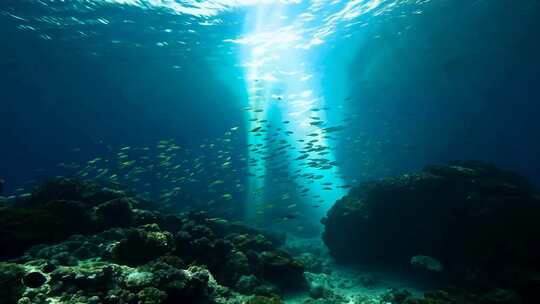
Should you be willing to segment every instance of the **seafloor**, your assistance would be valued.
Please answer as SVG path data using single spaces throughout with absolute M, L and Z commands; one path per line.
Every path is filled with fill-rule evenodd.
M 472 162 L 456 162 L 448 165 L 428 166 L 423 171 L 358 185 L 332 207 L 323 221 L 324 231 L 321 238 L 303 239 L 276 232 L 260 230 L 198 212 L 168 214 L 136 195 L 90 182 L 67 179 L 53 179 L 36 188 L 30 197 L 13 202 L 2 201 L 0 215 L 0 303 L 106 303 L 242 303 L 257 304 L 298 303 L 313 304 L 348 303 L 361 304 L 524 303 L 540 303 L 540 198 L 525 179 L 487 164 Z

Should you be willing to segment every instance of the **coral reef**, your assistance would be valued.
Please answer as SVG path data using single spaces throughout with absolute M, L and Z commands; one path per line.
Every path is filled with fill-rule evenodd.
M 447 165 L 428 166 L 420 173 L 408 174 L 359 185 L 332 207 L 323 221 L 325 227 L 323 238 L 332 256 L 340 263 L 354 263 L 386 266 L 407 271 L 415 269 L 410 264 L 429 270 L 432 279 L 438 279 L 478 291 L 485 292 L 496 287 L 515 290 L 526 298 L 540 300 L 535 293 L 529 294 L 532 286 L 540 287 L 536 275 L 540 269 L 540 244 L 537 237 L 540 233 L 540 200 L 530 185 L 522 178 L 514 174 L 500 170 L 491 165 L 477 162 L 454 162 Z
M 94 184 L 66 179 L 58 179 L 43 184 L 27 199 L 0 210 L 1 256 L 5 262 L 0 263 L 0 303 L 103 303 L 107 304 L 140 303 L 279 303 L 284 292 L 305 288 L 304 266 L 289 254 L 279 248 L 284 242 L 284 237 L 220 219 L 210 218 L 203 211 L 180 214 L 165 214 L 154 210 L 142 209 L 149 204 L 121 191 L 98 187 Z
M 0 303 L 16 303 L 17 301 L 22 295 L 24 288 L 22 279 L 25 275 L 25 271 L 24 267 L 16 264 L 8 263 L 0 263 L 0 286 L 3 286 L 0 289 Z
M 0 259 L 4 259 L 17 256 L 34 244 L 48 243 L 61 241 L 74 234 L 87 234 L 99 232 L 112 227 L 124 227 L 130 225 L 132 220 L 131 209 L 136 207 L 136 200 L 127 198 L 125 193 L 119 190 L 100 187 L 94 184 L 63 178 L 49 181 L 38 187 L 27 200 L 20 200 L 13 206 L 0 209 L 0 244 L 9 244 L 9 246 L 0 246 Z
M 312 304 L 474 304 L 526 304 L 539 302 L 540 244 L 536 241 L 540 231 L 540 199 L 523 178 L 488 165 L 471 162 L 461 162 L 443 166 L 429 166 L 422 172 L 359 185 L 333 206 L 324 220 L 325 230 L 322 238 L 329 251 L 324 248 L 321 239 L 286 239 L 283 234 L 265 231 L 210 216 L 206 212 L 169 213 L 153 208 L 151 203 L 112 186 L 102 187 L 92 183 L 68 179 L 52 180 L 41 185 L 31 196 L 0 207 L 0 304 L 88 303 L 93 304 L 177 303 L 210 304 L 274 304 L 289 303 Z M 381 273 L 365 271 L 349 272 L 333 262 L 387 266 L 441 284 L 433 291 L 424 293 L 385 281 Z
M 454 289 L 446 290 L 440 290 L 433 292 L 427 292 L 421 296 L 415 296 L 406 290 L 391 289 L 381 295 L 381 303 L 402 304 L 450 304 L 454 303 L 467 304 L 519 304 L 523 303 L 520 297 L 513 291 L 501 289 L 493 289 L 481 295 Z

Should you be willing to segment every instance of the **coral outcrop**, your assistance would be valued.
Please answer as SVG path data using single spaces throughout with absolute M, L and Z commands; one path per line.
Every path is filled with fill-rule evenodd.
M 26 200 L 0 210 L 1 248 L 0 255 L 5 262 L 0 262 L 0 303 L 100 303 L 111 304 L 134 303 L 242 303 L 281 303 L 280 297 L 284 292 L 305 287 L 304 266 L 289 254 L 279 248 L 284 242 L 283 236 L 261 231 L 221 219 L 211 218 L 203 211 L 180 214 L 167 214 L 147 209 L 148 203 L 121 191 L 69 179 L 60 179 L 43 184 Z
M 421 268 L 430 272 L 433 277 L 451 281 L 462 286 L 485 290 L 497 287 L 513 289 L 523 294 L 530 291 L 531 284 L 540 287 L 534 278 L 540 268 L 540 243 L 537 238 L 540 233 L 540 199 L 526 180 L 512 173 L 500 170 L 492 165 L 476 162 L 455 162 L 447 165 L 428 166 L 422 172 L 403 175 L 362 184 L 352 189 L 348 195 L 336 202 L 323 220 L 324 228 L 323 239 L 333 257 L 339 262 L 389 266 L 395 269 L 411 270 Z

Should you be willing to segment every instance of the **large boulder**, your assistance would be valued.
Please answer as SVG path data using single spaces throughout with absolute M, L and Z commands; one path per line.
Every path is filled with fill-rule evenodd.
M 189 213 L 183 220 L 183 223 L 175 237 L 175 254 L 182 258 L 186 263 L 201 263 L 207 266 L 218 282 L 223 285 L 233 287 L 238 286 L 241 290 L 245 282 L 238 283 L 243 276 L 253 275 L 255 280 L 261 284 L 254 289 L 261 290 L 264 286 L 276 292 L 305 288 L 305 279 L 303 278 L 304 266 L 287 253 L 277 249 L 284 241 L 281 236 L 247 227 L 229 223 L 222 219 L 210 218 L 204 213 Z
M 87 234 L 100 232 L 113 227 L 128 227 L 137 219 L 132 209 L 140 205 L 139 200 L 129 197 L 122 191 L 100 186 L 96 184 L 72 179 L 58 178 L 46 182 L 37 187 L 29 198 L 20 200 L 13 204 L 0 207 L 0 260 L 7 259 L 15 257 L 34 245 L 52 243 L 64 240 L 75 234 Z
M 468 281 L 476 283 L 510 285 L 515 284 L 522 278 L 516 278 L 515 273 L 525 274 L 540 269 L 540 243 L 538 239 L 540 232 L 540 200 L 531 187 L 524 179 L 512 173 L 499 170 L 495 166 L 476 162 L 455 162 L 448 165 L 430 166 L 419 172 L 362 184 L 352 189 L 349 194 L 336 202 L 323 220 L 324 228 L 323 239 L 332 255 L 338 262 L 349 263 L 379 264 L 402 269 L 412 269 L 411 258 L 418 256 L 432 257 L 440 262 L 445 276 L 455 278 L 461 282 Z
M 306 288 L 306 282 L 303 275 L 305 269 L 303 264 L 296 260 L 287 253 L 279 250 L 274 250 L 272 251 L 263 251 L 258 256 L 258 266 L 257 273 L 263 278 L 285 290 L 291 290 Z
M 121 264 L 133 266 L 142 265 L 168 253 L 173 250 L 173 236 L 168 232 L 161 231 L 157 224 L 152 225 L 148 225 L 138 228 L 130 229 L 126 238 L 121 240 L 112 250 L 112 254 L 113 260 Z
M 30 247 L 37 244 L 54 242 L 62 240 L 73 234 L 80 233 L 87 233 L 93 230 L 91 217 L 82 203 L 77 201 L 65 200 L 53 200 L 42 204 L 38 204 L 26 207 L 15 207 L 5 208 L 0 210 L 0 255 L 0 259 L 15 257 Z
M 22 296 L 24 290 L 23 279 L 25 272 L 24 267 L 20 265 L 16 264 L 0 262 L 0 286 L 2 286 L 0 289 L 0 303 L 16 303 L 18 299 Z

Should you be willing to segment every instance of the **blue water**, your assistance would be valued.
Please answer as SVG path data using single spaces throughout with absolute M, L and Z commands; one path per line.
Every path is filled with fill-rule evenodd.
M 116 181 L 155 198 L 180 186 L 166 205 L 214 210 L 251 219 L 307 216 L 318 219 L 351 184 L 420 169 L 423 165 L 458 159 L 475 159 L 491 162 L 529 177 L 536 184 L 540 183 L 540 68 L 540 4 L 536 1 L 409 1 L 405 0 L 337 1 L 254 1 L 77 0 L 71 1 L 35 0 L 4 0 L 0 5 L 0 67 L 0 122 L 1 138 L 0 177 L 6 180 L 4 195 L 19 195 L 30 191 L 37 181 L 56 175 L 81 175 L 88 162 L 98 157 L 109 160 L 110 171 L 100 177 L 108 178 L 117 171 Z M 143 172 L 138 180 L 112 165 L 122 148 L 137 150 L 156 156 L 159 140 L 172 140 L 185 152 L 167 151 L 175 157 L 170 164 L 150 169 L 153 158 L 139 166 Z M 317 139 L 311 148 L 322 148 L 301 159 L 307 141 Z M 308 167 L 306 162 L 315 158 L 323 159 Z M 183 170 L 170 168 L 183 161 Z M 328 133 L 323 129 L 336 127 L 339 131 Z

